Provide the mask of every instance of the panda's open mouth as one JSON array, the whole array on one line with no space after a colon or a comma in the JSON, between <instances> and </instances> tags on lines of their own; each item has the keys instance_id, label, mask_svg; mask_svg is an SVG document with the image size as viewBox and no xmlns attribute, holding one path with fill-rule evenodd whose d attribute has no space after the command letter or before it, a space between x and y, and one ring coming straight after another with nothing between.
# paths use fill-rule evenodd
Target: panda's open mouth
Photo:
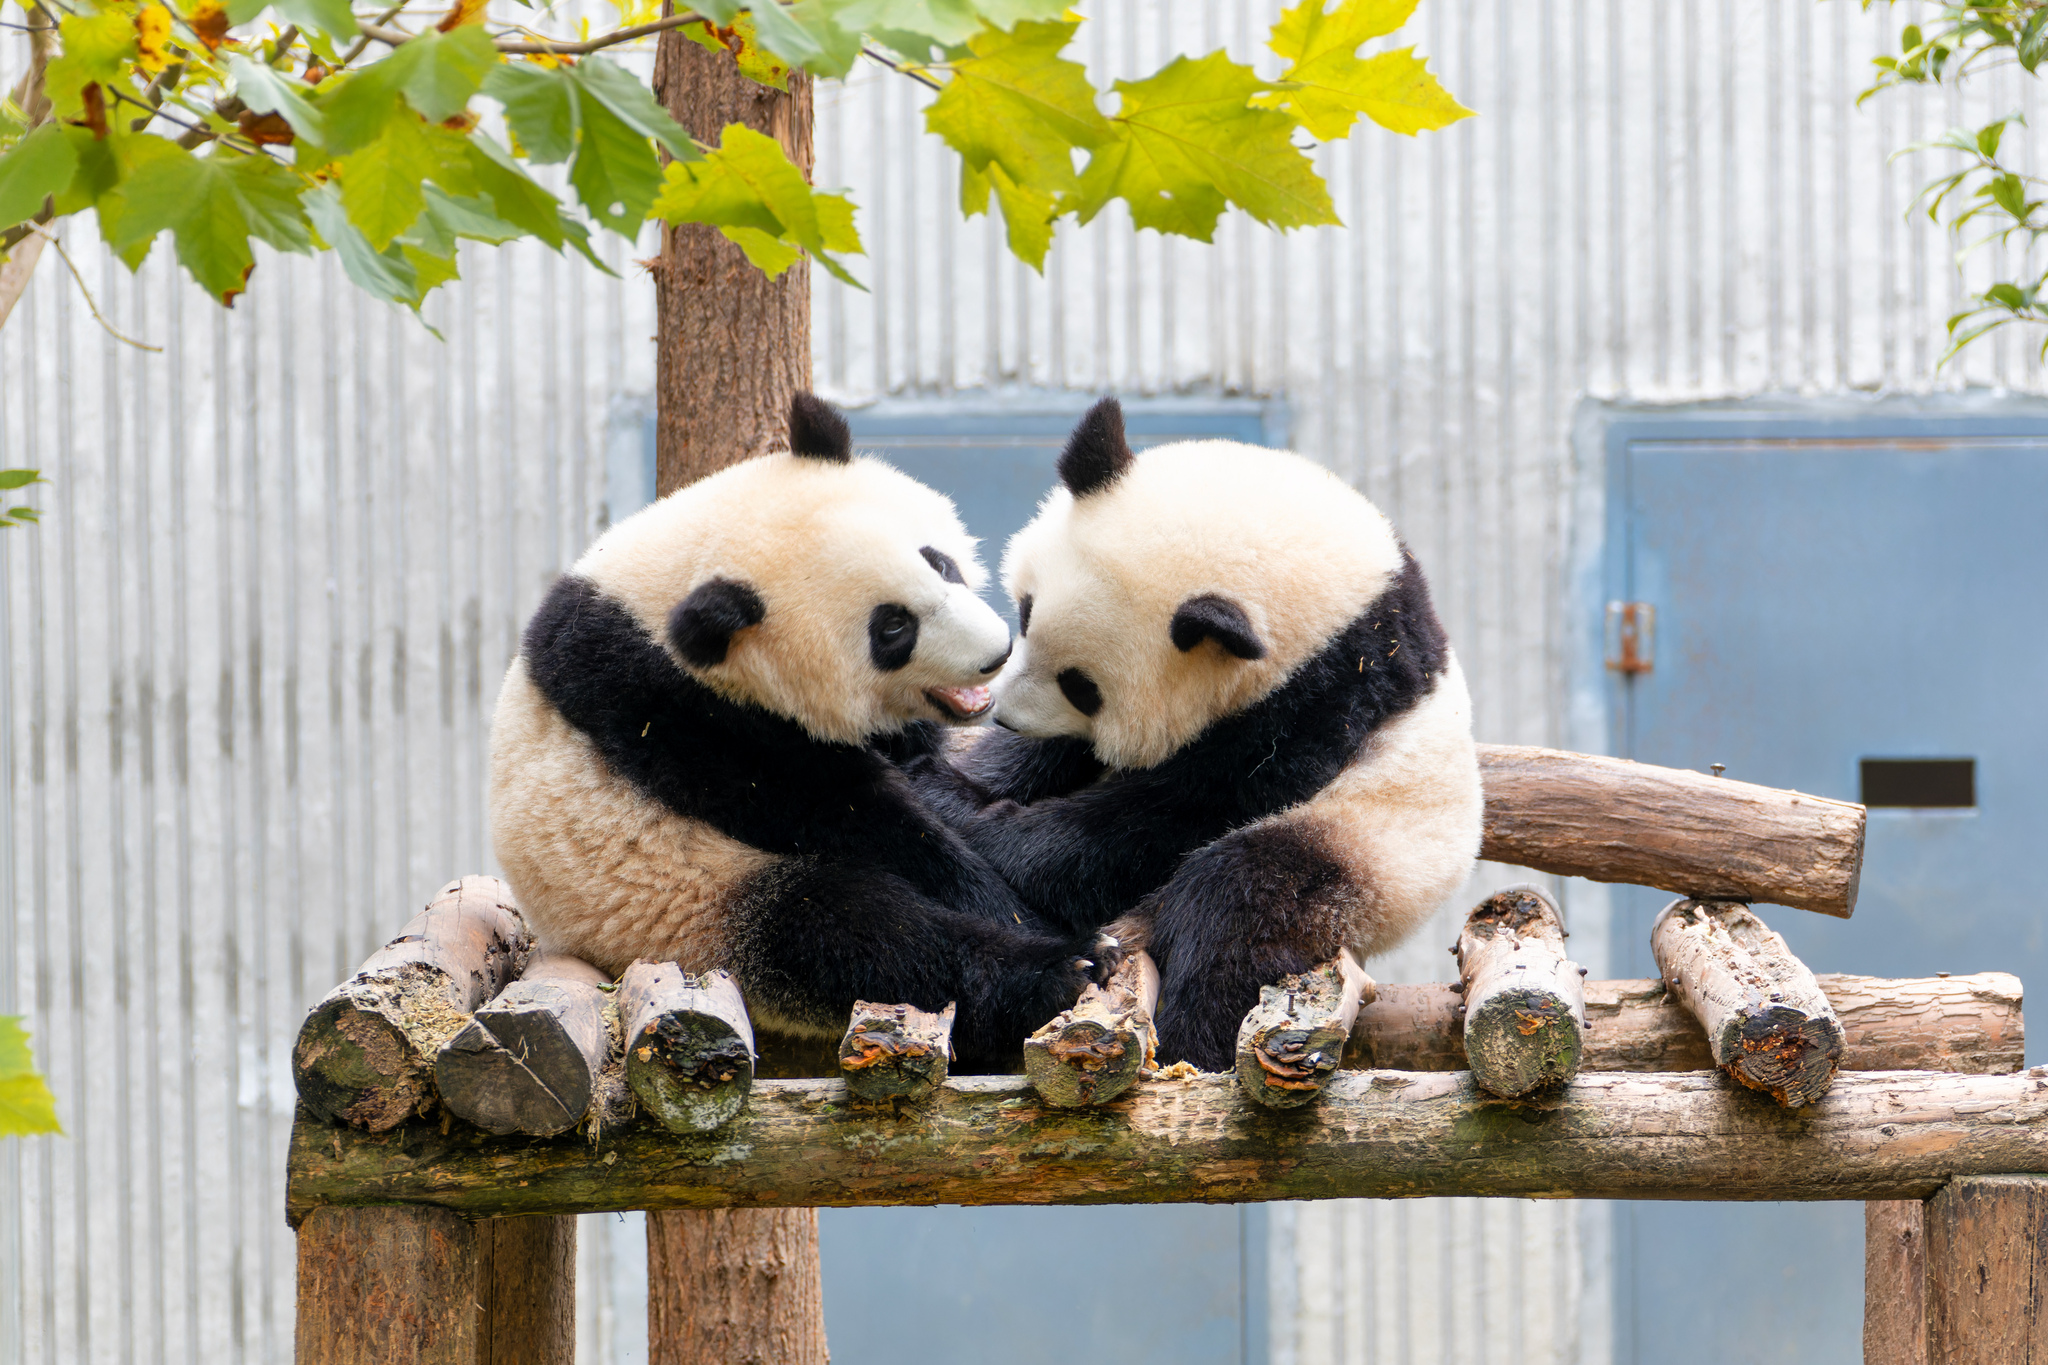
<instances>
[{"instance_id":1,"label":"panda's open mouth","mask_svg":"<svg viewBox=\"0 0 2048 1365\"><path fill-rule=\"evenodd\" d=\"M936 707L951 719L962 721L974 720L987 713L993 705L993 694L988 686L970 686L966 687L926 689L924 696Z\"/></svg>"}]
</instances>

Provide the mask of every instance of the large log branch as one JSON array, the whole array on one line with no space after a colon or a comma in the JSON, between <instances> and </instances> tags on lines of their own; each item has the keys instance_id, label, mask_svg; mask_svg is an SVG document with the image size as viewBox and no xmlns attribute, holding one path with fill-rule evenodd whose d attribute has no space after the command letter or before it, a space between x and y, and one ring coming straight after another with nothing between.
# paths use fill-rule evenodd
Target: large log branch
<instances>
[{"instance_id":1,"label":"large log branch","mask_svg":"<svg viewBox=\"0 0 2048 1365\"><path fill-rule=\"evenodd\" d=\"M1231 1074L1141 1083L1111 1105L1059 1110L1039 1101L1023 1077L953 1078L925 1108L896 1115L850 1107L842 1081L758 1081L746 1110L715 1134L676 1135L645 1119L595 1146L579 1138L499 1138L417 1122L378 1136L299 1118L289 1160L288 1216L296 1220L322 1204L434 1202L473 1217L634 1209L861 1205L1227 1202L1358 1197L1503 1196L1776 1200L1925 1198L1955 1176L2048 1169L2048 1078L1927 1073L1845 1073L1825 1097L1793 1113L1715 1073L1588 1075L1537 1099L1503 1103L1478 1092L1467 1073L1341 1073L1313 1106L1281 1114L1244 1101Z\"/></svg>"},{"instance_id":2,"label":"large log branch","mask_svg":"<svg viewBox=\"0 0 2048 1365\"><path fill-rule=\"evenodd\" d=\"M1864 846L1865 811L1862 806L1690 772L1609 758L1529 747L1480 745L1479 756L1486 806L1481 856L1489 860L1597 881L1647 885L1691 897L1780 904L1846 918L1854 909Z\"/></svg>"},{"instance_id":3,"label":"large log branch","mask_svg":"<svg viewBox=\"0 0 2048 1365\"><path fill-rule=\"evenodd\" d=\"M1821 973L1815 979L1833 1005L1845 1033L1842 1069L1863 1071L1930 1070L1982 1074L2014 1073L2024 1066L2022 987L2017 977L1997 971L1962 976L1897 979ZM1585 983L1587 1017L1591 1023L1580 1065L1587 1072L1664 1072L1709 1070L1714 1064L1703 1029L1658 980L1604 980ZM1458 996L1449 984L1380 985L1377 999L1362 1010L1353 1031L1346 1066L1411 1071L1457 1071L1467 1069Z\"/></svg>"}]
</instances>

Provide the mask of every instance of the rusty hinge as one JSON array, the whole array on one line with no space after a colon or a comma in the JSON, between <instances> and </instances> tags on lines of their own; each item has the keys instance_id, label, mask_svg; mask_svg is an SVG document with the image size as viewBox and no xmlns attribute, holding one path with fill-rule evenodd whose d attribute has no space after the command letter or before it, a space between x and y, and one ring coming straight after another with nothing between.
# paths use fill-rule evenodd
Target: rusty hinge
<instances>
[{"instance_id":1,"label":"rusty hinge","mask_svg":"<svg viewBox=\"0 0 2048 1365\"><path fill-rule=\"evenodd\" d=\"M1606 604L1605 635L1605 660L1607 668L1626 674L1650 673L1654 667L1655 626L1656 608L1647 602L1611 601Z\"/></svg>"}]
</instances>

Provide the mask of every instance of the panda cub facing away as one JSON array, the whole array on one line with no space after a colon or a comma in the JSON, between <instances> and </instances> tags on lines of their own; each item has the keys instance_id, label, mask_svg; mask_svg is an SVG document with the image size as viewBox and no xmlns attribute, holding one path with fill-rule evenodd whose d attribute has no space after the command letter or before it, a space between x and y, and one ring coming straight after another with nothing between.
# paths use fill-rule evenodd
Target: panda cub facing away
<instances>
[{"instance_id":1,"label":"panda cub facing away","mask_svg":"<svg viewBox=\"0 0 2048 1365\"><path fill-rule=\"evenodd\" d=\"M993 870L927 808L876 743L916 722L969 723L990 708L989 682L1011 653L1009 628L974 592L983 574L949 500L883 464L851 455L847 425L822 401L801 394L792 406L791 451L747 460L666 497L604 533L557 583L528 626L497 703L491 739L490 821L495 852L544 946L617 973L638 957L734 971L760 1028L836 1038L856 997L959 1010L955 1039L964 1057L1001 1058L1114 965L1114 949L1095 953L1096 936L1049 931Z\"/></svg>"},{"instance_id":2,"label":"panda cub facing away","mask_svg":"<svg viewBox=\"0 0 2048 1365\"><path fill-rule=\"evenodd\" d=\"M1061 482L1004 553L1004 578L1018 606L1021 639L995 690L998 730L907 765L934 804L1041 914L1074 932L1106 924L1126 949L1149 948L1163 975L1158 1014L1162 1057L1220 1071L1229 1065L1238 1025L1264 985L1350 949L1361 957L1396 946L1469 876L1480 842L1481 796L1466 687L1415 560L1372 504L1327 470L1288 453L1217 440L1172 444L1132 454L1115 400L1103 400L1079 424L1059 462Z\"/></svg>"}]
</instances>

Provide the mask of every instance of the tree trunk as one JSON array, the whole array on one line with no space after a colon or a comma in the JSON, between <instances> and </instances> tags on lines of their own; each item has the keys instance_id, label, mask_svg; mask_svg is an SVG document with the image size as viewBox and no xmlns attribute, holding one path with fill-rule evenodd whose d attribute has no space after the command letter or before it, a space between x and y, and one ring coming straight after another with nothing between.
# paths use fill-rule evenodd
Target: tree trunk
<instances>
[{"instance_id":1,"label":"tree trunk","mask_svg":"<svg viewBox=\"0 0 2048 1365\"><path fill-rule=\"evenodd\" d=\"M1925 1202L1917 1200L1874 1201L1866 1203L1866 1286L1863 1331L1863 1365L1928 1365L1926 1322Z\"/></svg>"},{"instance_id":2,"label":"tree trunk","mask_svg":"<svg viewBox=\"0 0 2048 1365\"><path fill-rule=\"evenodd\" d=\"M1946 1365L2039 1365L2048 1359L2048 1235L2048 1177L1998 1175L1952 1180L1927 1203L1925 1214L1927 1360Z\"/></svg>"},{"instance_id":3,"label":"tree trunk","mask_svg":"<svg viewBox=\"0 0 2048 1365\"><path fill-rule=\"evenodd\" d=\"M809 266L802 262L771 283L746 261L739 249L710 227L689 225L666 231L658 267L657 490L659 495L785 441L790 399L811 380ZM826 1355L814 1209L657 1213L649 1214L649 1360L656 1365L722 1365L771 1360L779 1365L825 1365ZM716 144L725 125L737 121L776 137L807 177L812 167L812 88L808 76L792 72L786 95L744 79L730 54L716 54L671 32L660 38L653 87L666 108L697 140Z\"/></svg>"}]
</instances>

